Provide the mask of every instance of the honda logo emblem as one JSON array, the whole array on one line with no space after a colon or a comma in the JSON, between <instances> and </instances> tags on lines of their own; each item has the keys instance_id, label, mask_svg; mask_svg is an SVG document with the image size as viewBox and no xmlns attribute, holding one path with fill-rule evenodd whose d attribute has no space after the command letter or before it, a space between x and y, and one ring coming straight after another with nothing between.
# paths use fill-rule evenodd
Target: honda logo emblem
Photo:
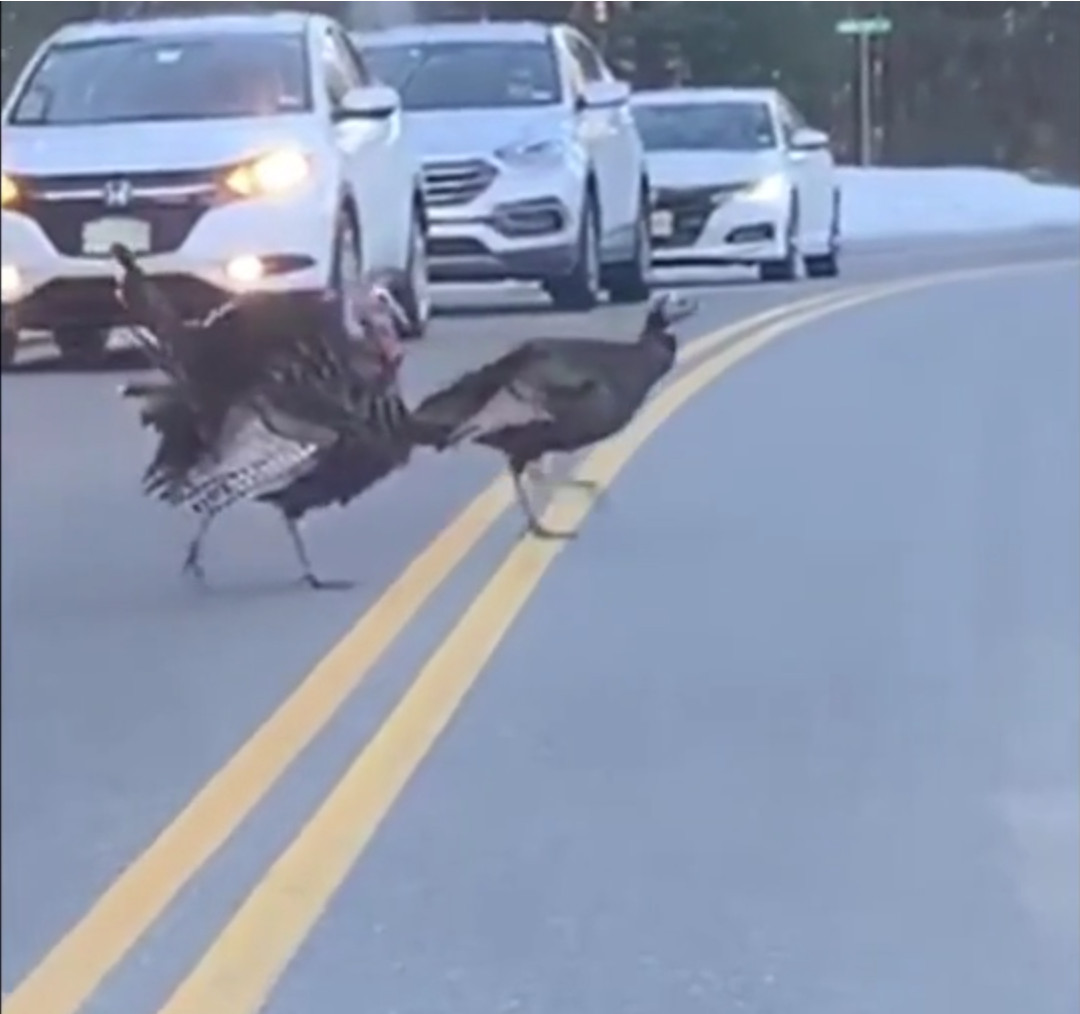
<instances>
[{"instance_id":1,"label":"honda logo emblem","mask_svg":"<svg viewBox=\"0 0 1080 1014\"><path fill-rule=\"evenodd\" d=\"M106 207L119 209L127 207L130 203L132 198L132 185L130 181L125 179L115 179L106 183L103 189L103 199Z\"/></svg>"}]
</instances>

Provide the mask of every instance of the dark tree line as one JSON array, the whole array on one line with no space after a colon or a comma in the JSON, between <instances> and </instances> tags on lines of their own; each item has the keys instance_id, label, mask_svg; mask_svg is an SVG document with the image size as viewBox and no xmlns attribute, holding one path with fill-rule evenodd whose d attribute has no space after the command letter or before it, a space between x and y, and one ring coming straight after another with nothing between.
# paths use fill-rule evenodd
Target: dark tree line
<instances>
[{"instance_id":1,"label":"dark tree line","mask_svg":"<svg viewBox=\"0 0 1080 1014\"><path fill-rule=\"evenodd\" d=\"M881 14L892 20L893 30L873 43L872 79L878 158L892 164L982 164L1041 170L1048 174L1080 180L1080 3L1023 3L605 3L602 20L596 17L600 4L583 2L424 3L411 6L428 18L539 18L576 20L602 44L614 64L636 85L656 87L672 84L774 84L786 91L814 123L831 130L842 154L854 149L855 43L835 33L836 21L850 15ZM102 8L238 9L239 4L172 3L124 4L3 2L4 86L38 38L64 19L91 16ZM349 9L363 13L364 5L333 3L255 4L250 7L281 6L321 8L335 15Z\"/></svg>"}]
</instances>

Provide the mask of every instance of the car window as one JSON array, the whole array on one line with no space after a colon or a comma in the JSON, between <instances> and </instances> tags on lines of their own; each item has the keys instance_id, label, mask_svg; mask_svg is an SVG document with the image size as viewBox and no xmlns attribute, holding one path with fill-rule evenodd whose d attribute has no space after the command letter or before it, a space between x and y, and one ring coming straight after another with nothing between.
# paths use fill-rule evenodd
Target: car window
<instances>
[{"instance_id":1,"label":"car window","mask_svg":"<svg viewBox=\"0 0 1080 1014\"><path fill-rule=\"evenodd\" d=\"M351 90L364 84L359 68L342 44L335 31L328 29L322 36L321 56L324 68L325 83L331 105L335 107L341 103L345 95Z\"/></svg>"},{"instance_id":2,"label":"car window","mask_svg":"<svg viewBox=\"0 0 1080 1014\"><path fill-rule=\"evenodd\" d=\"M726 151L759 151L777 147L777 136L770 106L766 102L738 100L703 103L644 103L633 106L633 114L646 151L682 150L687 151L721 150Z\"/></svg>"},{"instance_id":3,"label":"car window","mask_svg":"<svg viewBox=\"0 0 1080 1014\"><path fill-rule=\"evenodd\" d=\"M593 46L581 36L574 32L566 33L567 45L571 55L579 67L584 81L588 83L603 81L607 77L602 60Z\"/></svg>"},{"instance_id":4,"label":"car window","mask_svg":"<svg viewBox=\"0 0 1080 1014\"><path fill-rule=\"evenodd\" d=\"M245 35L163 37L137 36L101 39L59 44L50 47L31 73L13 107L9 122L18 125L70 125L283 115L311 109L305 41L301 35L254 33Z\"/></svg>"},{"instance_id":5,"label":"car window","mask_svg":"<svg viewBox=\"0 0 1080 1014\"><path fill-rule=\"evenodd\" d=\"M343 59L352 65L360 86L370 86L373 82L373 77L362 54L354 44L347 34L336 32L335 35L342 52Z\"/></svg>"},{"instance_id":6,"label":"car window","mask_svg":"<svg viewBox=\"0 0 1080 1014\"><path fill-rule=\"evenodd\" d=\"M793 130L799 130L809 127L808 123L805 118L801 113L790 101L785 98L781 98L779 102L779 107L784 118L789 121Z\"/></svg>"},{"instance_id":7,"label":"car window","mask_svg":"<svg viewBox=\"0 0 1080 1014\"><path fill-rule=\"evenodd\" d=\"M781 97L778 102L778 116L783 139L786 146L791 147L796 132L808 126L807 122L798 110L785 98Z\"/></svg>"},{"instance_id":8,"label":"car window","mask_svg":"<svg viewBox=\"0 0 1080 1014\"><path fill-rule=\"evenodd\" d=\"M523 107L555 104L561 100L560 80L552 46L544 42L496 42L454 41L403 45L368 45L363 51L369 68L378 79L398 91L405 109L416 111Z\"/></svg>"}]
</instances>

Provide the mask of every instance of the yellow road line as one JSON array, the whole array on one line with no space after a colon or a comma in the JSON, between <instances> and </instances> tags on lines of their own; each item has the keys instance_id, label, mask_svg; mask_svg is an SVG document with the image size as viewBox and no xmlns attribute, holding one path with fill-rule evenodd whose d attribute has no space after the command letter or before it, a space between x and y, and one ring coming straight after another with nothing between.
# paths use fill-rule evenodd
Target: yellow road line
<instances>
[{"instance_id":1,"label":"yellow road line","mask_svg":"<svg viewBox=\"0 0 1080 1014\"><path fill-rule=\"evenodd\" d=\"M256 1014L265 1005L277 981L380 826L396 800L465 697L564 544L527 539L516 545L424 667L400 703L313 816L267 873L158 1014ZM624 433L590 453L576 473L607 488L657 429L701 390L769 343L795 329L844 309L941 282L1049 266L1047 262L1011 268L981 269L875 287L781 317L714 355L659 392ZM584 497L556 500L547 512L547 522L556 528L575 528L585 520L593 504Z\"/></svg>"},{"instance_id":2,"label":"yellow road line","mask_svg":"<svg viewBox=\"0 0 1080 1014\"><path fill-rule=\"evenodd\" d=\"M138 858L131 864L3 1002L3 1014L75 1014L187 884L233 834L299 755L320 733L404 629L513 502L510 484L502 477L491 484L435 538L299 686L208 782ZM742 320L687 346L687 350L733 339L746 330L844 293L834 290Z\"/></svg>"}]
</instances>

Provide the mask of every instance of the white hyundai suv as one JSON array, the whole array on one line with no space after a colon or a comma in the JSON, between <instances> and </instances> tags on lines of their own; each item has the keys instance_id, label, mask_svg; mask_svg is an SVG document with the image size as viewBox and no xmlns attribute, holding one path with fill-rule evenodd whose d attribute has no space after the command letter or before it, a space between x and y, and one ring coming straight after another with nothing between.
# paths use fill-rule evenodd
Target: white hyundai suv
<instances>
[{"instance_id":1,"label":"white hyundai suv","mask_svg":"<svg viewBox=\"0 0 1080 1014\"><path fill-rule=\"evenodd\" d=\"M372 79L347 35L329 18L301 13L86 22L64 27L43 44L22 74L2 112L2 280L4 361L11 362L21 330L51 331L62 354L82 362L99 356L112 328L125 323L115 295L110 247L120 241L136 252L186 316L201 316L234 294L255 289L262 298L253 301L268 337L317 319L327 288L349 286L363 270L395 271L414 336L423 330L429 313L422 176L403 135L398 93Z\"/></svg>"},{"instance_id":2,"label":"white hyundai suv","mask_svg":"<svg viewBox=\"0 0 1080 1014\"><path fill-rule=\"evenodd\" d=\"M533 23L477 22L400 27L356 36L371 71L401 94L407 133L423 162L426 202L430 219L428 250L432 280L470 282L513 280L540 282L560 308L589 309L605 288L613 300L635 302L647 298L650 251L648 223L649 187L643 147L629 108L630 87L615 79L592 44L571 26Z\"/></svg>"}]
</instances>

